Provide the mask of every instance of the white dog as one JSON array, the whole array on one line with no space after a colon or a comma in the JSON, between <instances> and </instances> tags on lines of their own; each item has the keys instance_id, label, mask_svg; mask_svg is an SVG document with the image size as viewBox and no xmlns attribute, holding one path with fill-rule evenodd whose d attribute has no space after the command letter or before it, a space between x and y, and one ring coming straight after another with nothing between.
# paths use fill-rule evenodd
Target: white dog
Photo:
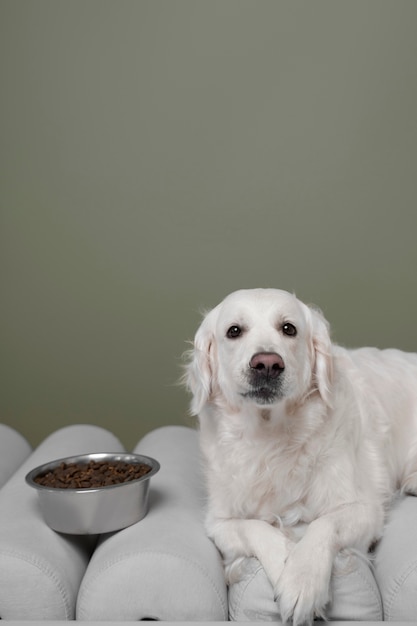
<instances>
[{"instance_id":1,"label":"white dog","mask_svg":"<svg viewBox=\"0 0 417 626\"><path fill-rule=\"evenodd\" d=\"M283 621L293 620L294 624L311 623L315 616L322 616L329 597L329 585L334 559L341 549L354 548L364 552L381 536L387 507L395 490L417 495L417 356L396 350L360 349L350 351L332 344L327 323L320 312L307 306L288 292L272 289L253 289L234 292L207 314L196 334L184 380L193 395L191 409L199 418L201 447L205 461L208 492L207 531L221 552L229 579L237 574L244 557L257 557L271 582Z\"/></svg>"}]
</instances>

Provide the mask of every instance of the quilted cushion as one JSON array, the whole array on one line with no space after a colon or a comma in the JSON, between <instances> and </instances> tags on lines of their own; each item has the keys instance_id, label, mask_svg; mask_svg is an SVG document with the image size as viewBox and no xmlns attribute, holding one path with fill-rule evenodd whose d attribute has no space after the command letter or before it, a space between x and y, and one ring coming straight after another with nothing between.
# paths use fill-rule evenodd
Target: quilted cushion
<instances>
[{"instance_id":1,"label":"quilted cushion","mask_svg":"<svg viewBox=\"0 0 417 626\"><path fill-rule=\"evenodd\" d=\"M0 488L8 479L31 452L31 447L24 437L14 429L4 424L0 424Z\"/></svg>"},{"instance_id":2,"label":"quilted cushion","mask_svg":"<svg viewBox=\"0 0 417 626\"><path fill-rule=\"evenodd\" d=\"M221 561L216 548L207 537L203 526L204 506L204 487L199 465L197 434L194 430L180 426L167 426L153 431L144 437L134 451L156 458L161 463L161 470L150 480L150 507L147 517L128 528L101 538L89 565L80 589L77 607L77 620L95 620L136 621L142 619L155 619L169 621L220 621L228 618L227 593Z\"/></svg>"},{"instance_id":3,"label":"quilted cushion","mask_svg":"<svg viewBox=\"0 0 417 626\"><path fill-rule=\"evenodd\" d=\"M393 506L388 519L383 537L376 550L375 559L375 574L383 600L385 621L415 621L417 614L417 497L409 496L399 496Z\"/></svg>"},{"instance_id":4,"label":"quilted cushion","mask_svg":"<svg viewBox=\"0 0 417 626\"><path fill-rule=\"evenodd\" d=\"M25 475L32 469L42 463L62 457L97 451L123 451L122 445L110 432L95 426L75 425L58 430L47 438L26 460L3 487L0 492L0 618L4 620L74 620L76 600L80 583L96 541L98 537L69 536L56 533L45 524L38 505L38 494L25 483Z\"/></svg>"}]
</instances>

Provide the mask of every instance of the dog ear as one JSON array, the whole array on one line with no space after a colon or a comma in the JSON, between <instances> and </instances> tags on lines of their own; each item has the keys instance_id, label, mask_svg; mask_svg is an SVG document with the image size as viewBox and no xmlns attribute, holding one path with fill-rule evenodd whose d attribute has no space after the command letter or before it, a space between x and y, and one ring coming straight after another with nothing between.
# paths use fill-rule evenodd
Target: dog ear
<instances>
[{"instance_id":1,"label":"dog ear","mask_svg":"<svg viewBox=\"0 0 417 626\"><path fill-rule=\"evenodd\" d=\"M331 407L331 395L333 376L333 366L332 347L329 324L319 309L313 307L309 307L311 316L312 328L312 341L314 365L313 366L314 382L324 402Z\"/></svg>"},{"instance_id":2,"label":"dog ear","mask_svg":"<svg viewBox=\"0 0 417 626\"><path fill-rule=\"evenodd\" d=\"M193 343L193 348L187 353L189 361L186 367L185 375L183 381L192 395L192 399L190 407L192 415L198 415L211 396L213 387L213 377L215 373L215 324L218 312L218 306L206 314L195 336Z\"/></svg>"}]
</instances>

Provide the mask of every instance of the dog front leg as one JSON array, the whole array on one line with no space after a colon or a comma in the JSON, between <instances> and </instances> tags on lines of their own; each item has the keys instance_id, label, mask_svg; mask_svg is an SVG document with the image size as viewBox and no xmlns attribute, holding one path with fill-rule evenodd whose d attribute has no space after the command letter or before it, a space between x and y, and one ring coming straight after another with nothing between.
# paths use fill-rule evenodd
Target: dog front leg
<instances>
[{"instance_id":1,"label":"dog front leg","mask_svg":"<svg viewBox=\"0 0 417 626\"><path fill-rule=\"evenodd\" d=\"M285 562L294 544L281 530L262 520L252 519L233 519L214 520L208 527L208 533L215 543L223 557L226 568L241 557L257 557L274 589L283 571Z\"/></svg>"},{"instance_id":2,"label":"dog front leg","mask_svg":"<svg viewBox=\"0 0 417 626\"><path fill-rule=\"evenodd\" d=\"M366 551L371 542L379 535L382 529L383 514L369 505L359 502L342 505L336 510L320 517L310 523L304 536L294 547L288 557L275 590L283 622L293 621L294 626L311 624L315 616L324 617L323 610L329 599L329 587L334 559L340 550L353 547Z\"/></svg>"}]
</instances>

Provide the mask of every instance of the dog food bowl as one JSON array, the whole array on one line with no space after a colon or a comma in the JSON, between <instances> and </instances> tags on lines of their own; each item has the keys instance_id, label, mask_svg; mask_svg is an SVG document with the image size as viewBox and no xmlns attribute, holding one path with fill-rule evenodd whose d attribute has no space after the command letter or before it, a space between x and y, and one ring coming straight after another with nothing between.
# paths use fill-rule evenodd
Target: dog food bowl
<instances>
[{"instance_id":1,"label":"dog food bowl","mask_svg":"<svg viewBox=\"0 0 417 626\"><path fill-rule=\"evenodd\" d=\"M41 511L46 522L53 530L70 534L99 534L115 531L129 526L141 520L148 513L148 494L150 479L160 470L160 464L154 459L143 455L118 453L92 453L59 459L36 467L26 475L26 483L37 490ZM101 473L102 478L96 475Z\"/></svg>"}]
</instances>

